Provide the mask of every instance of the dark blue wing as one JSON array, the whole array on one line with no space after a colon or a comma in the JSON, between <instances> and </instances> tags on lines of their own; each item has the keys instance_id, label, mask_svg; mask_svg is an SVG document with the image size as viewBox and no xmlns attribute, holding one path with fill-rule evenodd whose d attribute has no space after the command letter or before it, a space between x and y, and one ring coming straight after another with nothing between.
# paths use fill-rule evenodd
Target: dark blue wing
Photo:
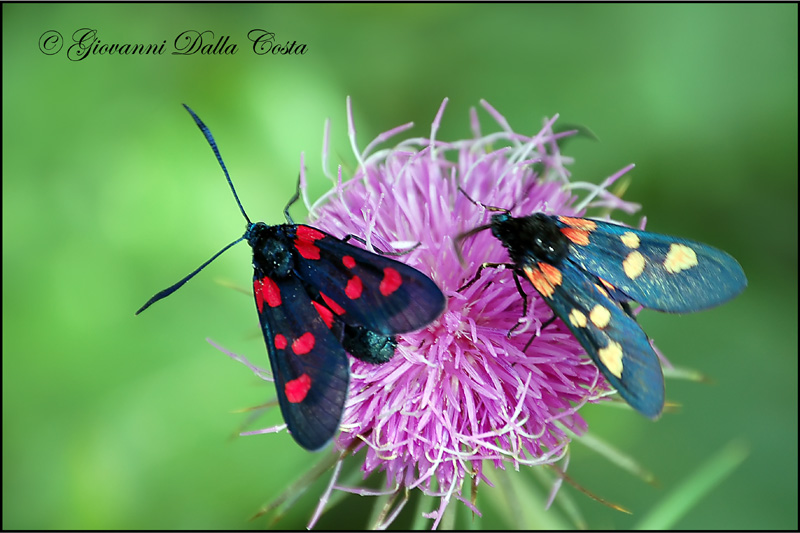
<instances>
[{"instance_id":1,"label":"dark blue wing","mask_svg":"<svg viewBox=\"0 0 800 533\"><path fill-rule=\"evenodd\" d=\"M304 289L313 301L313 305L331 330L335 338L338 339L345 351L354 357L371 364L383 364L391 360L395 353L397 345L396 337L391 335L382 335L363 327L346 324L339 319L322 297L319 291L314 287L304 283Z\"/></svg>"},{"instance_id":2,"label":"dark blue wing","mask_svg":"<svg viewBox=\"0 0 800 533\"><path fill-rule=\"evenodd\" d=\"M648 308L666 312L686 313L710 308L728 301L743 291L747 284L743 270L736 260L727 253L702 243L681 238L638 230L606 222L577 218L553 217L561 230L571 240L569 256L579 267L603 279L633 300Z\"/></svg>"},{"instance_id":3,"label":"dark blue wing","mask_svg":"<svg viewBox=\"0 0 800 533\"><path fill-rule=\"evenodd\" d=\"M303 447L312 451L322 448L331 440L338 430L343 413L349 383L349 363L341 342L331 330L317 307L313 304L301 281L294 276L274 279L254 277L254 295L273 374L282 415L294 439Z\"/></svg>"},{"instance_id":4,"label":"dark blue wing","mask_svg":"<svg viewBox=\"0 0 800 533\"><path fill-rule=\"evenodd\" d=\"M655 418L659 416L664 404L664 387L663 376L659 360L644 332L638 324L601 284L599 280L581 270L578 266L565 259L558 268L542 263L524 266L522 270L558 317L564 322L609 382L634 409L648 417Z\"/></svg>"},{"instance_id":5,"label":"dark blue wing","mask_svg":"<svg viewBox=\"0 0 800 533\"><path fill-rule=\"evenodd\" d=\"M381 335L391 335L413 331L422 328L437 318L445 309L445 297L435 283L420 271L393 259L364 250L308 226L298 225L293 240L296 253L294 259L296 276L320 292L325 301L344 323L353 326L360 326Z\"/></svg>"}]
</instances>

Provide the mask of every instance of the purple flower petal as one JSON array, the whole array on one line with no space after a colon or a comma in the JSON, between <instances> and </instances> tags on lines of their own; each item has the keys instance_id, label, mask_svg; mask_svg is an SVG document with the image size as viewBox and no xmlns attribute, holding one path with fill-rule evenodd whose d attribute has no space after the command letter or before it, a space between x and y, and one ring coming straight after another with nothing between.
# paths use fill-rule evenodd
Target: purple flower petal
<instances>
[{"instance_id":1,"label":"purple flower petal","mask_svg":"<svg viewBox=\"0 0 800 533\"><path fill-rule=\"evenodd\" d=\"M362 468L365 476L384 471L388 488L416 488L442 499L440 508L430 513L435 528L453 494L459 500L464 479L484 480L481 469L489 462L496 467L547 464L564 456L571 432L580 436L588 427L577 411L586 402L597 401L608 388L603 378L584 355L584 350L559 321L540 332L540 325L553 315L528 284L523 285L529 301L528 316L522 317L523 302L510 271L486 269L480 279L462 293L456 292L474 276L481 263L509 261L504 247L488 230L463 241L463 266L454 248L454 236L487 223L492 212L471 202L458 188L485 206L498 206L523 216L537 211L580 216L589 206L605 206L631 212L639 207L611 195L606 188L632 167L626 167L600 184L572 183L556 141L566 133L553 134L551 118L533 138L514 132L506 119L486 102L480 102L500 126L500 131L482 135L475 109L470 112L473 139L445 142L435 139L447 100L440 106L431 128L431 138L401 140L394 149L374 150L378 144L406 130L409 124L385 132L359 153L351 105L347 98L348 132L359 165L353 177L339 181L310 211L310 223L337 236L352 234L364 237L368 245L391 251L393 243L421 243L399 259L429 275L448 296L448 309L433 325L400 337L397 353L391 362L378 366L352 360L350 394L337 447L368 447ZM575 191L587 191L580 204ZM522 319L523 325L508 333Z\"/></svg>"}]
</instances>

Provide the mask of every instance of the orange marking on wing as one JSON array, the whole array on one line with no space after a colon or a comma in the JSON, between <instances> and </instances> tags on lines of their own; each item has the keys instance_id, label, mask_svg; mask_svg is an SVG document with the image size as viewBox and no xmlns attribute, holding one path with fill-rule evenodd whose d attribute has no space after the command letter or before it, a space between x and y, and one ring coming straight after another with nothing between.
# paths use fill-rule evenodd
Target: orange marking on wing
<instances>
[{"instance_id":1,"label":"orange marking on wing","mask_svg":"<svg viewBox=\"0 0 800 533\"><path fill-rule=\"evenodd\" d=\"M562 281L562 275L561 271L557 268L547 263L540 262L538 265L544 276L547 281L554 287L561 285Z\"/></svg>"},{"instance_id":2,"label":"orange marking on wing","mask_svg":"<svg viewBox=\"0 0 800 533\"><path fill-rule=\"evenodd\" d=\"M559 221L573 228L590 232L594 231L597 227L597 224L593 221L589 219L580 218L574 217L567 217L562 216L558 217Z\"/></svg>"},{"instance_id":3,"label":"orange marking on wing","mask_svg":"<svg viewBox=\"0 0 800 533\"><path fill-rule=\"evenodd\" d=\"M609 294L608 293L601 285L595 284L595 286L601 294L605 296L606 298L610 298ZM601 278L601 283L608 285L613 289L613 286L612 286L603 280Z\"/></svg>"},{"instance_id":4,"label":"orange marking on wing","mask_svg":"<svg viewBox=\"0 0 800 533\"><path fill-rule=\"evenodd\" d=\"M589 231L585 230L567 227L559 229L569 240L578 245L584 245L584 246L589 244Z\"/></svg>"},{"instance_id":5,"label":"orange marking on wing","mask_svg":"<svg viewBox=\"0 0 800 533\"><path fill-rule=\"evenodd\" d=\"M544 297L551 298L554 292L554 288L547 280L542 272L537 268L525 267L523 271L536 290Z\"/></svg>"},{"instance_id":6,"label":"orange marking on wing","mask_svg":"<svg viewBox=\"0 0 800 533\"><path fill-rule=\"evenodd\" d=\"M616 290L616 287L602 278L598 278L603 285L608 289L614 291L612 290Z\"/></svg>"}]
</instances>

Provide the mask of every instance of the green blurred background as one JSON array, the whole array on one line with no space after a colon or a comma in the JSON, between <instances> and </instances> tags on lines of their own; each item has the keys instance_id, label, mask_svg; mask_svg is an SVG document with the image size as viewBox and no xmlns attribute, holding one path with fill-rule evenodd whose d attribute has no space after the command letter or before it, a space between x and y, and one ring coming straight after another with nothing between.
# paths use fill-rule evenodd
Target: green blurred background
<instances>
[{"instance_id":1,"label":"green blurred background","mask_svg":"<svg viewBox=\"0 0 800 533\"><path fill-rule=\"evenodd\" d=\"M642 203L651 229L695 238L721 247L741 261L750 281L744 295L720 309L684 317L643 313L642 324L673 363L707 373L713 384L668 381L668 396L683 408L655 423L625 411L595 406L584 410L593 433L615 444L656 474L661 487L649 486L575 444L569 473L587 488L634 511L632 517L613 511L569 489L592 528L629 528L732 440L751 450L746 461L674 525L686 529L797 529L797 5L13 5L3 4L3 528L262 528L269 522L247 518L321 457L301 451L286 434L230 439L245 416L231 412L272 398L272 388L204 342L207 336L267 366L251 299L216 282L249 287L249 247L237 246L176 295L135 318L133 312L156 291L174 282L242 232L244 225L206 143L180 104L189 103L214 132L250 217L278 224L305 151L314 196L327 189L320 168L323 121L331 117L333 162L353 163L346 136L345 97L351 95L362 149L376 134L413 119L415 135L425 135L443 97L451 98L438 137L449 140L470 136L468 110L484 98L504 114L518 132L535 133L544 117L560 112L561 122L590 126L602 142L576 141L567 146L576 179L597 182L630 162L638 164L625 198ZM73 33L82 28L95 28L102 43L167 43L162 56L93 56L75 63L65 57ZM170 56L175 37L184 30L209 30L239 45L233 56ZM348 496L320 524L327 527L364 528L372 500ZM254 27L276 32L278 42L306 43L306 55L256 56L246 36ZM304 527L325 483L315 484L277 527ZM482 485L477 501L485 516L473 525L484 528L509 527L510 522ZM39 38L50 29L64 37L64 49L52 56L39 51ZM484 132L494 126L482 110ZM260 426L280 422L272 412Z\"/></svg>"}]
</instances>

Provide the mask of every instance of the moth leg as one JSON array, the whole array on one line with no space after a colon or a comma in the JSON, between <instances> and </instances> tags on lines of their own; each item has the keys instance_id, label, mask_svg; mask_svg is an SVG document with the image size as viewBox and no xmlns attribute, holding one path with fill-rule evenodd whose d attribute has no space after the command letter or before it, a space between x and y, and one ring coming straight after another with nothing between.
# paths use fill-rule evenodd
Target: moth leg
<instances>
[{"instance_id":1,"label":"moth leg","mask_svg":"<svg viewBox=\"0 0 800 533\"><path fill-rule=\"evenodd\" d=\"M533 340L539 336L544 329L555 321L557 317L554 312L552 317L547 320L548 321L543 322L539 329L539 334L535 333L531 335L531 337L524 347L523 352L527 351Z\"/></svg>"},{"instance_id":2,"label":"moth leg","mask_svg":"<svg viewBox=\"0 0 800 533\"><path fill-rule=\"evenodd\" d=\"M482 273L485 268L495 268L506 267L515 268L515 265L512 263L483 263L479 268L476 273L474 277L468 282L457 290L458 293L466 289L472 285L480 278ZM522 291L518 281L517 280L517 285L519 290ZM516 280L516 274L515 277Z\"/></svg>"},{"instance_id":3,"label":"moth leg","mask_svg":"<svg viewBox=\"0 0 800 533\"><path fill-rule=\"evenodd\" d=\"M298 179L294 195L291 197L284 210L284 214L286 219L289 224L294 224L294 222L290 214L289 215L289 210L292 205L297 202L300 196L300 175L298 175Z\"/></svg>"},{"instance_id":4,"label":"moth leg","mask_svg":"<svg viewBox=\"0 0 800 533\"><path fill-rule=\"evenodd\" d=\"M420 246L422 242L418 242L414 246L406 250L399 252L387 252L373 246L374 251L380 255L387 256L399 256L406 255ZM353 234L349 234L342 238L341 241L347 243L351 238L365 245L366 247L367 243L366 240Z\"/></svg>"},{"instance_id":5,"label":"moth leg","mask_svg":"<svg viewBox=\"0 0 800 533\"><path fill-rule=\"evenodd\" d=\"M527 316L528 306L528 301L526 293L523 290L516 271L512 271L517 290L521 297L523 302L523 309L521 318L525 318ZM506 337L510 338L514 330L521 326L523 323L518 321L509 331Z\"/></svg>"}]
</instances>

